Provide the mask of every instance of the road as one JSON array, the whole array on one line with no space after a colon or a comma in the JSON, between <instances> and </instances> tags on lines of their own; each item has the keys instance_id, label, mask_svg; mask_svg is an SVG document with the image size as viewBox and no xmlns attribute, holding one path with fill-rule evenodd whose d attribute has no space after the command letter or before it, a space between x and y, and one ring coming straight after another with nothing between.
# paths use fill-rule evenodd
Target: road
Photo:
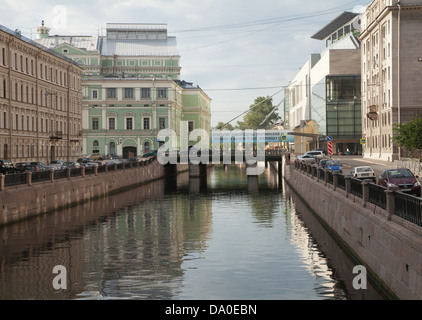
<instances>
[{"instance_id":1,"label":"road","mask_svg":"<svg viewBox=\"0 0 422 320\"><path fill-rule=\"evenodd\" d=\"M381 161L379 160L365 159L361 156L332 156L332 159L340 161L340 162L343 166L343 173L345 174L350 172L353 167L359 166L363 166L367 165L371 167L375 172L377 176L381 173L382 170L389 168L394 168L394 164L391 162Z\"/></svg>"}]
</instances>

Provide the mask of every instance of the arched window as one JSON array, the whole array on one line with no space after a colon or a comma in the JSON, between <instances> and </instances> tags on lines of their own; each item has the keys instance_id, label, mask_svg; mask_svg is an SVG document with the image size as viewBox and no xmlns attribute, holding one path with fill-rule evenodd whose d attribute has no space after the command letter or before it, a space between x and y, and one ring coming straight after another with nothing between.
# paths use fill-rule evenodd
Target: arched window
<instances>
[{"instance_id":1,"label":"arched window","mask_svg":"<svg viewBox=\"0 0 422 320\"><path fill-rule=\"evenodd\" d=\"M144 153L146 153L150 151L150 141L149 143L148 141L144 143Z\"/></svg>"},{"instance_id":2,"label":"arched window","mask_svg":"<svg viewBox=\"0 0 422 320\"><path fill-rule=\"evenodd\" d=\"M110 155L115 155L116 151L116 146L115 142L110 142Z\"/></svg>"}]
</instances>

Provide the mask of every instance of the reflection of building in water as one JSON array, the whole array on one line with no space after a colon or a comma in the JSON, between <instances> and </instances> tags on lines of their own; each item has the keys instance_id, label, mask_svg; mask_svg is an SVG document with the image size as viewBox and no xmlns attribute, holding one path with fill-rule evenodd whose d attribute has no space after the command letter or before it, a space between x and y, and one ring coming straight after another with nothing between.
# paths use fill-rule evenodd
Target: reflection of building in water
<instances>
[{"instance_id":1,"label":"reflection of building in water","mask_svg":"<svg viewBox=\"0 0 422 320\"><path fill-rule=\"evenodd\" d=\"M183 271L182 264L185 257L191 253L200 252L206 248L206 241L210 232L212 212L210 198L192 199L190 194L179 194L175 196L169 196L152 199L121 209L113 216L85 236L85 254L89 267L86 291L98 291L109 297L126 296L148 299L162 299L171 298L174 290L180 287L180 283L183 279Z\"/></svg>"},{"instance_id":2,"label":"reflection of building in water","mask_svg":"<svg viewBox=\"0 0 422 320\"><path fill-rule=\"evenodd\" d=\"M212 213L209 198L191 199L189 193L163 197L164 181L158 181L127 192L93 201L80 206L5 227L0 231L3 241L0 245L0 299L56 299L87 298L118 295L145 298L171 298L173 287L182 280L183 270L181 265L185 256L205 249L210 229ZM57 292L51 285L56 274L52 273L54 265L64 265L68 273L68 289Z\"/></svg>"},{"instance_id":3,"label":"reflection of building in water","mask_svg":"<svg viewBox=\"0 0 422 320\"><path fill-rule=\"evenodd\" d=\"M317 244L311 236L309 230L305 227L303 222L298 215L291 212L294 211L292 202L286 202L285 211L287 221L285 225L289 228L289 232L293 235L290 238L292 243L296 248L302 257L305 265L308 265L308 270L315 280L315 290L326 297L338 297L342 291L337 289L337 284L333 277L332 271L329 267L329 263L325 257L321 255L321 251L317 246Z\"/></svg>"}]
</instances>

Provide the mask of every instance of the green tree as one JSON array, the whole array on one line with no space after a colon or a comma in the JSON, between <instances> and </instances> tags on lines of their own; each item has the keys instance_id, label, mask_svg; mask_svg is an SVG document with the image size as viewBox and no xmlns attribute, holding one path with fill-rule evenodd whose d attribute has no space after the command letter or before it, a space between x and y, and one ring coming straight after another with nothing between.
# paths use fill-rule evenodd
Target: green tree
<instances>
[{"instance_id":1,"label":"green tree","mask_svg":"<svg viewBox=\"0 0 422 320\"><path fill-rule=\"evenodd\" d=\"M240 129L257 129L260 125L260 128L265 128L271 124L275 123L281 118L276 111L272 112L274 107L272 102L272 98L268 97L259 97L255 99L254 105L250 106L250 110L244 117L243 122L239 121L237 126Z\"/></svg>"},{"instance_id":2,"label":"green tree","mask_svg":"<svg viewBox=\"0 0 422 320\"><path fill-rule=\"evenodd\" d=\"M219 130L233 130L234 128L230 123L226 124L223 122L219 122L215 128Z\"/></svg>"},{"instance_id":3,"label":"green tree","mask_svg":"<svg viewBox=\"0 0 422 320\"><path fill-rule=\"evenodd\" d=\"M411 156L413 150L418 149L422 149L422 119L417 116L414 119L405 124L399 124L394 126L393 130L396 135L391 139L395 143L400 147L404 148L408 151L410 156Z\"/></svg>"}]
</instances>

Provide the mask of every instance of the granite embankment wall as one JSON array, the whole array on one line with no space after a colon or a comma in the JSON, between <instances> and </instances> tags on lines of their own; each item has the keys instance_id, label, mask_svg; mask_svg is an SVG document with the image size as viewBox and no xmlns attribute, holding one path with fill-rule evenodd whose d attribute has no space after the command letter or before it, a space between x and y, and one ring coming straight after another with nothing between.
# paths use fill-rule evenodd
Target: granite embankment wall
<instances>
[{"instance_id":1,"label":"granite embankment wall","mask_svg":"<svg viewBox=\"0 0 422 320\"><path fill-rule=\"evenodd\" d=\"M119 192L157 180L165 177L167 169L156 160L150 160L146 165L126 168L122 170L104 172L93 175L80 176L67 179L63 179L16 186L7 187L0 191L0 226L48 213L64 208L76 205L97 198L110 194ZM172 174L176 174L188 170L188 164L184 165L177 165L176 170L172 169Z\"/></svg>"},{"instance_id":2,"label":"granite embankment wall","mask_svg":"<svg viewBox=\"0 0 422 320\"><path fill-rule=\"evenodd\" d=\"M357 264L364 265L367 269L369 275L375 279L385 291L390 293L392 298L411 300L422 299L422 228L397 216L388 215L387 211L370 203L363 203L362 198L356 197L339 188L334 189L333 185L295 168L291 166L284 166L284 175L286 183L313 212L317 215L319 219L350 254L355 259Z\"/></svg>"}]
</instances>

